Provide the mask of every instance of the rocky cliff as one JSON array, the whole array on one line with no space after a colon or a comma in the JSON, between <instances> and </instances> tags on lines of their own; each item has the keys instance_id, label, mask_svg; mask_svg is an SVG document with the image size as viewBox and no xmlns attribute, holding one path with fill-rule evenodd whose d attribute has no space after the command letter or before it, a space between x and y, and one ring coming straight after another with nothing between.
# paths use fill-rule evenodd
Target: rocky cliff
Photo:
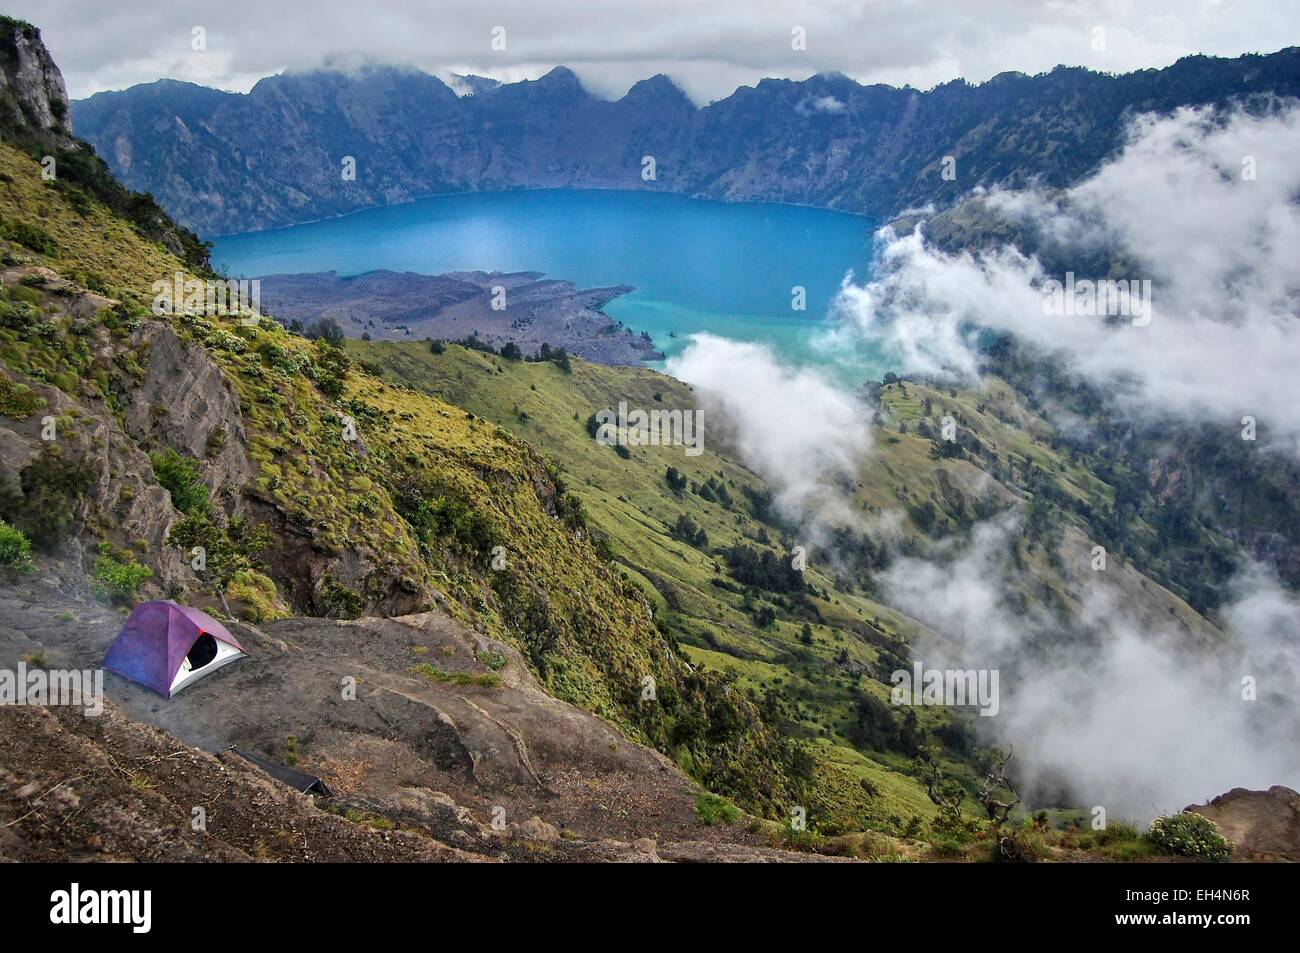
<instances>
[{"instance_id":1,"label":"rocky cliff","mask_svg":"<svg viewBox=\"0 0 1300 953\"><path fill-rule=\"evenodd\" d=\"M194 233L178 225L162 212L151 195L136 193L120 185L89 144L73 135L68 99L62 75L42 41L40 31L32 24L0 15L0 139L42 163L51 185L79 203L90 197L100 201L192 267L207 270L208 248Z\"/></svg>"}]
</instances>

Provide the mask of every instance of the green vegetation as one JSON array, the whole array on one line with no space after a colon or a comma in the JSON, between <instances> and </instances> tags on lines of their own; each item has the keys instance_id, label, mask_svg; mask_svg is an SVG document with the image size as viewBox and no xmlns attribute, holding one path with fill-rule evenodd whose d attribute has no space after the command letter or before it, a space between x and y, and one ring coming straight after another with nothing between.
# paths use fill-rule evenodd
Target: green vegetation
<instances>
[{"instance_id":1,"label":"green vegetation","mask_svg":"<svg viewBox=\"0 0 1300 953\"><path fill-rule=\"evenodd\" d=\"M0 519L0 566L23 570L32 567L32 555L31 544L27 537L21 531Z\"/></svg>"},{"instance_id":2,"label":"green vegetation","mask_svg":"<svg viewBox=\"0 0 1300 953\"><path fill-rule=\"evenodd\" d=\"M703 792L697 796L694 808L696 814L705 826L730 825L740 818L741 813L737 807L725 799L707 792Z\"/></svg>"},{"instance_id":3,"label":"green vegetation","mask_svg":"<svg viewBox=\"0 0 1300 953\"><path fill-rule=\"evenodd\" d=\"M1186 812L1175 815L1158 817L1151 825L1146 834L1146 839L1161 853L1209 861L1223 861L1228 859L1232 852L1232 844L1222 833L1214 822L1195 812Z\"/></svg>"},{"instance_id":4,"label":"green vegetation","mask_svg":"<svg viewBox=\"0 0 1300 953\"><path fill-rule=\"evenodd\" d=\"M107 597L115 603L129 603L143 584L153 576L153 571L128 555L115 554L108 543L101 546L92 570L92 583L97 593Z\"/></svg>"},{"instance_id":5,"label":"green vegetation","mask_svg":"<svg viewBox=\"0 0 1300 953\"><path fill-rule=\"evenodd\" d=\"M877 514L906 512L896 537L847 529L830 540L841 560L832 565L814 550L803 572L791 562L799 538L756 475L711 446L694 458L673 447L608 448L596 444L584 422L621 399L636 407L694 408L691 389L648 369L599 367L554 351L543 360L506 360L477 346L342 341L327 327L313 341L266 321L184 314L155 320L147 311L150 284L184 266L93 198L45 187L29 158L0 145L0 221L37 222L51 243L37 249L0 234L0 256L43 266L110 292L116 301L75 317L59 302L72 292L42 275L0 293L0 413L25 420L47 405L32 384L62 392L78 410L58 415L59 438L22 467L20 485L0 499L0 516L43 551L71 535L106 540L91 569L97 590L126 603L153 578L147 548L121 536L108 509L164 487L180 514L166 544L207 554L197 585L230 599L253 621L293 611L346 618L444 605L457 619L518 649L547 692L606 718L630 739L655 746L709 790L696 812L722 823L737 804L758 816L787 819L792 804L808 807L808 830L776 830L780 841L804 849L835 850L836 838L871 831L931 842L937 852L967 859L1035 860L1065 844L1129 859L1154 848L1148 839L1007 827L999 842L976 820L977 749L963 715L889 704L888 673L906 664L922 626L880 602L874 577L898 555L916 555L1021 499L1028 501L1015 556L1031 581L1024 608L1057 612L1073 598L1052 540L1066 528L1090 544L1105 527L1143 524L1145 545L1167 530L1185 555L1203 535L1195 512L1166 526L1149 505L1120 506L1138 487L1130 469L1096 465L1103 454L1068 446L1019 388L993 376L976 392L893 378L878 387L877 452L846 489L868 525ZM96 445L81 408L122 424L148 365L140 338L162 327L212 360L237 397L253 476L244 494L250 521L229 518L204 487L205 462L164 448L106 504L88 506L105 458L132 447ZM432 681L496 689L504 655L481 653L485 673L450 672L425 663L415 670ZM1182 599L1152 582L1149 598L1190 627L1204 623ZM236 431L220 426L206 437L208 460L228 446ZM934 440L938 420L950 413L960 424L955 444ZM1166 568L1172 586L1189 563L1180 557ZM984 492L990 477L1015 493Z\"/></svg>"},{"instance_id":6,"label":"green vegetation","mask_svg":"<svg viewBox=\"0 0 1300 953\"><path fill-rule=\"evenodd\" d=\"M169 493L176 509L185 514L193 516L206 516L210 510L209 493L202 481L197 462L182 457L173 449L167 448L163 451L150 454L150 459L156 479Z\"/></svg>"},{"instance_id":7,"label":"green vegetation","mask_svg":"<svg viewBox=\"0 0 1300 953\"><path fill-rule=\"evenodd\" d=\"M347 341L346 351L366 370L449 401L529 442L550 460L562 462L565 495L576 495L596 543L614 559L619 576L653 606L654 622L676 652L728 681L733 691L797 744L782 755L796 782L774 813L783 816L788 803L811 804L810 823L836 830L900 830L910 816L934 813L922 789L905 773L914 739L949 717L929 710L918 716L881 703L892 728L879 734L877 747L860 746L856 740L860 697L888 697L883 678L904 658L907 621L816 560L803 575L792 568L787 531L773 513L768 489L744 468L709 447L698 457L686 457L678 447L641 447L619 457L591 439L593 414L624 399L632 406L693 407L695 398L684 384L645 369L604 367L570 359L569 372L545 362L500 362L474 347ZM510 571L493 573L491 585L516 627L515 639L533 666L553 676L545 661L554 638L541 595L510 561ZM669 736L665 748L688 773L707 780L685 745ZM879 788L889 793L871 799L860 781L888 778ZM718 787L714 789L750 807L743 793Z\"/></svg>"},{"instance_id":8,"label":"green vegetation","mask_svg":"<svg viewBox=\"0 0 1300 953\"><path fill-rule=\"evenodd\" d=\"M448 671L442 670L428 663L420 663L413 668L415 672L432 681L459 686L474 686L491 689L499 688L501 684L501 678L494 673L471 673L459 671Z\"/></svg>"}]
</instances>

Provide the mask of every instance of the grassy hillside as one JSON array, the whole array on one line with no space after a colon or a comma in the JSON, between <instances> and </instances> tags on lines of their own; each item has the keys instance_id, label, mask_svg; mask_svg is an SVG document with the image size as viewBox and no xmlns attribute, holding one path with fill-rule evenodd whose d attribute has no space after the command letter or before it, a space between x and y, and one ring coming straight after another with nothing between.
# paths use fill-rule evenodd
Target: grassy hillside
<instances>
[{"instance_id":1,"label":"grassy hillside","mask_svg":"<svg viewBox=\"0 0 1300 953\"><path fill-rule=\"evenodd\" d=\"M785 565L798 536L774 513L764 484L718 446L695 458L671 447L630 448L624 455L590 439L588 416L623 400L636 407L691 405L687 386L646 369L517 362L457 346L348 342L346 352L290 334L271 320L198 313L154 317L151 286L186 266L100 203L41 180L39 166L17 150L0 147L0 258L7 274L0 334L0 412L19 452L8 460L0 516L29 531L44 553L79 559L91 575L139 565L153 575L128 596L166 593L213 606L222 594L249 618L295 612L345 617L442 605L469 624L518 646L549 691L615 722L630 737L656 746L710 788L770 817L805 805L815 828L829 832L875 827L897 832L936 813L910 763L920 744L937 744L945 771L973 794L978 750L962 715L888 706L888 674L904 662L921 625L880 601L872 576L898 554L917 553L1002 507L1024 507L1029 517L1018 550L1031 579L1024 598L1046 606L1069 605L1078 582L1049 539L1064 526L1090 542L1085 514L1109 507L1115 491L1065 448L1019 392L994 379L979 392L947 392L916 382L891 382L878 391L877 451L864 463L852 495L865 514L906 513L897 542L854 531L836 541L839 564L812 563L797 583L754 567ZM199 434L171 414L167 379L178 375L220 410ZM199 542L235 571L221 581L189 571L184 557ZM1140 597L1202 629L1205 621L1169 592L1154 584ZM951 453L932 437L945 412L961 424L960 447ZM45 447L36 434L46 410L57 410L61 439ZM176 485L175 473L193 472L204 492ZM159 469L168 450L183 462Z\"/></svg>"},{"instance_id":2,"label":"grassy hillside","mask_svg":"<svg viewBox=\"0 0 1300 953\"><path fill-rule=\"evenodd\" d=\"M592 546L583 510L559 476L524 443L471 411L370 377L338 350L289 334L272 321L204 313L156 317L147 310L151 284L185 270L180 261L93 200L71 202L63 189L42 182L38 165L16 150L0 146L0 216L7 226L0 254L7 276L0 333L0 426L14 451L6 462L0 515L32 534L41 555L78 559L89 574L129 579L114 594L123 600L164 594L214 606L215 577L191 572L186 559L193 543L207 546L210 563L240 568L224 585L239 607L350 617L368 611L412 611L437 602L480 629L518 645L549 691L617 723L629 737L658 746L710 787L764 814L782 814L789 803L803 803L810 770L805 757L770 731L745 693L728 691L722 677L693 668L659 630L644 596ZM191 434L159 396L169 379L206 390L215 406L231 400L207 433ZM59 437L47 445L38 434L48 412L57 411ZM654 698L643 700L646 677L655 679ZM159 470L169 449L183 461ZM186 484L191 471L203 491Z\"/></svg>"},{"instance_id":3,"label":"grassy hillside","mask_svg":"<svg viewBox=\"0 0 1300 953\"><path fill-rule=\"evenodd\" d=\"M736 579L723 552L737 545L787 560L797 540L757 503L768 491L760 479L707 441L704 453L691 458L679 447L632 447L626 457L590 438L587 417L624 399L632 407L690 407L695 401L687 385L648 369L606 367L573 359L571 373L550 362L520 362L452 344L436 355L427 344L348 341L347 350L365 367L459 404L517 434L558 465L616 560L655 604L657 617L695 664L727 675L760 699L769 716L788 734L815 744L821 762L873 782L881 794L863 801L861 816L877 823L933 814L934 809L915 779L895 772L907 769L909 754L864 741L860 718L866 695L887 704L889 675L907 656L907 642L920 625L873 599L865 588L827 566L809 563L804 592L774 592ZM920 710L915 735L950 723L948 712ZM694 545L672 532L683 516L708 539ZM970 779L963 752L952 751L949 769ZM686 487L675 490L666 477L670 466L686 478ZM776 617L766 626L759 620L764 608Z\"/></svg>"},{"instance_id":4,"label":"grassy hillside","mask_svg":"<svg viewBox=\"0 0 1300 953\"><path fill-rule=\"evenodd\" d=\"M911 757L922 742L938 743L947 772L975 792L976 740L965 720L934 709L900 713L887 705L889 673L909 659L909 645L924 627L881 601L873 576L896 556L927 553L931 546L1006 508L1024 511L1015 557L1023 571L1018 596L1027 608L1067 613L1077 609L1095 540L1094 528L1080 514L1105 513L1113 504L1115 489L1091 472L1088 459L1061 447L1052 428L1025 397L996 377L964 392L896 378L876 389L875 449L860 467L851 496L867 524L889 512L904 514L893 540L871 531L846 532L836 540L837 561L810 564L803 592L774 592L738 576L726 553L739 545L786 559L799 536L765 505L766 486L714 440L695 458L678 447L631 447L623 454L592 439L586 422L592 413L627 400L629 407L691 407L695 397L685 384L648 369L607 367L571 360L569 372L554 363L511 360L458 345L349 341L346 348L365 368L461 405L518 435L559 465L609 549L657 608L657 616L695 664L724 674L752 692L782 731L813 744L820 766L835 765L834 788L848 773L870 792L863 814L875 822L933 815L934 807L912 775ZM1180 598L1127 565L1116 575L1148 618L1177 618L1193 638L1214 639L1216 630ZM959 440L949 450L938 437L946 414L958 424ZM682 518L708 539L679 531ZM686 478L675 486L666 478L670 467Z\"/></svg>"}]
</instances>

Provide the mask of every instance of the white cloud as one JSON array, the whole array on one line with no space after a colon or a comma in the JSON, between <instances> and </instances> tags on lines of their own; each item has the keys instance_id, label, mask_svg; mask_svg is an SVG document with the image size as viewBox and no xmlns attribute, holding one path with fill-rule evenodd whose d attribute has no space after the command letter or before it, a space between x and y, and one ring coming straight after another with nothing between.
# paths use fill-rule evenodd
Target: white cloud
<instances>
[{"instance_id":1,"label":"white cloud","mask_svg":"<svg viewBox=\"0 0 1300 953\"><path fill-rule=\"evenodd\" d=\"M230 0L218 6L146 0L116 0L108 17L100 0L10 0L8 12L40 25L75 98L171 75L245 92L258 77L288 69L314 67L334 54L355 53L386 62L504 78L568 64L598 93L617 96L637 80L665 71L700 103L770 75L800 79L821 71L839 71L861 81L930 86L960 77L979 82L1005 70L1044 71L1062 63L1115 72L1164 66L1189 53L1228 55L1272 51L1294 41L1300 28L1300 9L1270 0L1199 4L1191 11L1183 0L1152 0L1139 5L1115 0L1076 0L1044 6L1036 0L936 0L922 5L906 0L675 0L634 0L597 6L578 0L503 0L486 8L459 0L357 3L353 0ZM191 29L200 24L208 29L208 53L190 51ZM498 52L489 47L490 29L505 26L508 48ZM799 25L807 30L807 50L791 49L791 29ZM1105 44L1096 49L1093 30L1105 27Z\"/></svg>"},{"instance_id":2,"label":"white cloud","mask_svg":"<svg viewBox=\"0 0 1300 953\"><path fill-rule=\"evenodd\" d=\"M693 386L706 416L706 444L723 424L739 457L774 489L778 505L792 519L851 520L839 489L844 482L852 479L863 456L869 451L871 407L833 384L812 369L784 367L765 346L700 334L692 336L686 348L668 362L667 372Z\"/></svg>"},{"instance_id":3,"label":"white cloud","mask_svg":"<svg viewBox=\"0 0 1300 953\"><path fill-rule=\"evenodd\" d=\"M1047 315L1039 283L1045 278L1038 261L1009 246L978 254L945 255L925 243L920 232L901 238L885 234L874 279L861 288L845 287L838 312L866 336L877 340L906 368L930 374L948 370L968 377L977 371L976 328L1008 331L1033 344L1062 353L1077 372L1125 391L1130 409L1160 411L1237 426L1244 415L1254 416L1284 444L1300 455L1300 418L1289 409L1300 403L1300 379L1293 367L1300 349L1300 260L1294 250L1300 246L1300 163L1300 107L1262 117L1183 110L1167 118L1139 117L1122 155L1063 196L1027 193L991 195L987 204L1009 218L1030 224L1053 243L1071 249L1123 248L1136 273L1122 277L1153 280L1152 318L1144 327L1125 321L1111 327L1101 318ZM1243 178L1243 159L1253 160L1256 178Z\"/></svg>"},{"instance_id":4,"label":"white cloud","mask_svg":"<svg viewBox=\"0 0 1300 953\"><path fill-rule=\"evenodd\" d=\"M922 640L914 649L915 657L931 668L952 665L1000 670L1000 710L995 717L974 719L999 745L1015 745L1017 774L1030 794L1055 791L1063 780L1076 804L1105 806L1109 817L1144 821L1238 787L1300 786L1300 750L1294 743L1300 720L1293 687L1300 682L1300 604L1261 569L1252 568L1234 580L1235 599L1222 611L1227 638L1215 651L1200 650L1176 624L1156 625L1136 619L1118 594L1101 580L1086 587L1078 620L1065 630L1060 621L1025 613L1011 598L1021 578L1008 557L1017 529L1015 517L1002 517L977 527L967 547L941 552L941 560L901 559L880 578L888 603L920 619L956 647L957 658L944 658L942 646ZM1257 680L1258 700L1243 700L1241 679L1249 675Z\"/></svg>"}]
</instances>

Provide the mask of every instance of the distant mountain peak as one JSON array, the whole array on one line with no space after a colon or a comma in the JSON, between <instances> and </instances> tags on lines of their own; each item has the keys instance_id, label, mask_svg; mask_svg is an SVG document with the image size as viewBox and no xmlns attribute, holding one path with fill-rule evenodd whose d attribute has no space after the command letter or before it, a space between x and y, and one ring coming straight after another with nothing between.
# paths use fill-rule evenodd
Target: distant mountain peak
<instances>
[{"instance_id":1,"label":"distant mountain peak","mask_svg":"<svg viewBox=\"0 0 1300 953\"><path fill-rule=\"evenodd\" d=\"M623 98L624 102L631 102L655 100L665 102L677 100L693 106L689 98L670 76L661 73L637 82L630 88Z\"/></svg>"},{"instance_id":2,"label":"distant mountain peak","mask_svg":"<svg viewBox=\"0 0 1300 953\"><path fill-rule=\"evenodd\" d=\"M565 66L556 66L539 78L536 82L554 86L570 86L581 89L582 85L577 75L569 68Z\"/></svg>"},{"instance_id":3,"label":"distant mountain peak","mask_svg":"<svg viewBox=\"0 0 1300 953\"><path fill-rule=\"evenodd\" d=\"M451 73L448 78L448 84L458 96L475 95L499 88L502 84L500 80L473 74L465 74Z\"/></svg>"}]
</instances>

